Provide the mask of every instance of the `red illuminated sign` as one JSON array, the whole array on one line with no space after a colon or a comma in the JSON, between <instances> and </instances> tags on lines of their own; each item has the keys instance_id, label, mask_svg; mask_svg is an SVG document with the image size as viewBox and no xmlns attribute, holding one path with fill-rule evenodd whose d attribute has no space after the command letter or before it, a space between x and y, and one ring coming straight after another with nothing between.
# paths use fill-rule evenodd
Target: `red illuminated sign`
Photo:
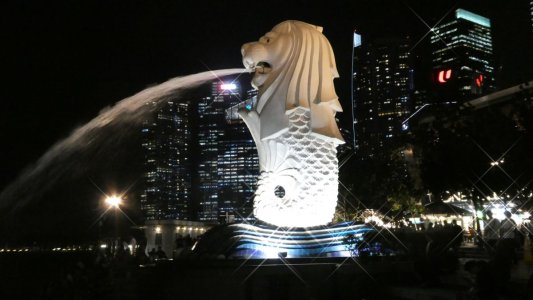
<instances>
[{"instance_id":1,"label":"red illuminated sign","mask_svg":"<svg viewBox=\"0 0 533 300\"><path fill-rule=\"evenodd\" d=\"M438 72L438 76L437 79L439 83L443 84L445 83L451 78L452 74L452 70L450 69L445 69L447 70L442 70Z\"/></svg>"},{"instance_id":2,"label":"red illuminated sign","mask_svg":"<svg viewBox=\"0 0 533 300\"><path fill-rule=\"evenodd\" d=\"M481 88L482 84L483 84L484 76L481 74L479 74L477 78L476 76L475 83L478 88Z\"/></svg>"}]
</instances>

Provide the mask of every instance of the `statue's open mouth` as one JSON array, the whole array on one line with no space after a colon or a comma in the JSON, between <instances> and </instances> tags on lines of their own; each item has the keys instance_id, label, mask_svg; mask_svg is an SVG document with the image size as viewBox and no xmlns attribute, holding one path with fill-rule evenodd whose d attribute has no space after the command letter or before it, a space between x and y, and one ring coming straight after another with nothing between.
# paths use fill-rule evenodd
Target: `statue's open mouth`
<instances>
[{"instance_id":1,"label":"statue's open mouth","mask_svg":"<svg viewBox=\"0 0 533 300\"><path fill-rule=\"evenodd\" d=\"M260 62L258 62L255 67L255 72L261 74L268 74L271 70L272 68L270 64L266 62L262 61Z\"/></svg>"},{"instance_id":2,"label":"statue's open mouth","mask_svg":"<svg viewBox=\"0 0 533 300\"><path fill-rule=\"evenodd\" d=\"M252 81L252 86L258 89L263 85L269 76L268 74L272 71L272 67L271 64L265 61L260 61L257 63L251 62L253 61L248 61L248 70L250 70L250 72L254 72L254 75Z\"/></svg>"}]
</instances>

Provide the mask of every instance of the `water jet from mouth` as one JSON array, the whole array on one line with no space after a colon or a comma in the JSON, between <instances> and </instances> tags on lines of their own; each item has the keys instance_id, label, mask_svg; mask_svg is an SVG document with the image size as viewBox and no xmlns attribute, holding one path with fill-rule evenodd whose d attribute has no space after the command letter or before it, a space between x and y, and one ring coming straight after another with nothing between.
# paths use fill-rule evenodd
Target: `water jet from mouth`
<instances>
[{"instance_id":1,"label":"water jet from mouth","mask_svg":"<svg viewBox=\"0 0 533 300\"><path fill-rule=\"evenodd\" d=\"M245 68L208 71L186 76L173 78L156 86L150 87L132 96L117 102L114 106L105 108L93 119L84 125L76 129L66 138L57 142L40 157L36 162L25 169L16 180L6 187L0 194L0 211L7 212L12 212L25 207L32 201L51 189L63 179L82 175L87 168L87 164L99 159L103 159L107 149L120 146L122 142L128 141L134 133L139 131L139 127L145 119L160 107L170 95L175 99L182 92L223 76L247 72ZM154 103L157 105L145 105L148 103ZM80 160L81 155L84 159Z\"/></svg>"}]
</instances>

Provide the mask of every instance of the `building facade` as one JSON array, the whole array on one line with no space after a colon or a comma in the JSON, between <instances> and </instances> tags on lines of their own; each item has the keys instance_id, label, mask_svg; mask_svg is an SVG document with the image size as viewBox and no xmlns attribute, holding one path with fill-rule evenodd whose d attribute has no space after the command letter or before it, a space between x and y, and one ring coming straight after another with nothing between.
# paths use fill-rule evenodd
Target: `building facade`
<instances>
[{"instance_id":1,"label":"building facade","mask_svg":"<svg viewBox=\"0 0 533 300\"><path fill-rule=\"evenodd\" d=\"M491 21L487 18L463 9L456 9L452 19L436 27L432 31L431 41L432 53L432 74L434 89L433 97L436 102L463 103L468 100L493 92L496 88L495 83L493 51L491 32Z\"/></svg>"},{"instance_id":2,"label":"building facade","mask_svg":"<svg viewBox=\"0 0 533 300\"><path fill-rule=\"evenodd\" d=\"M257 151L250 133L242 120L237 113L239 109L252 109L256 98L253 91L246 94L247 101L243 100L240 86L237 82L229 83L213 82L211 88L211 95L203 98L198 107L199 119L199 127L198 138L200 159L198 167L200 207L199 212L199 221L218 223L227 223L235 221L252 221L253 196L259 171Z\"/></svg>"},{"instance_id":3,"label":"building facade","mask_svg":"<svg viewBox=\"0 0 533 300\"><path fill-rule=\"evenodd\" d=\"M533 1L530 0L529 3L530 22L530 26L532 27L530 27L532 34L533 32Z\"/></svg>"},{"instance_id":4,"label":"building facade","mask_svg":"<svg viewBox=\"0 0 533 300\"><path fill-rule=\"evenodd\" d=\"M251 221L254 219L252 215L253 211L253 198L259 172L259 166L257 149L249 131L246 125L237 113L241 109L246 109L250 110L255 104L256 98L252 97L247 100L233 106L226 110L226 134L224 139L221 144L221 152L218 157L219 183L219 217L227 222L238 221Z\"/></svg>"},{"instance_id":5,"label":"building facade","mask_svg":"<svg viewBox=\"0 0 533 300\"><path fill-rule=\"evenodd\" d=\"M402 132L402 122L410 115L412 108L412 94L414 87L412 65L410 59L410 40L406 38L377 39L368 43L359 36L358 42L354 44L353 71L353 106L355 146L357 156L361 159L371 158L394 146L398 142Z\"/></svg>"},{"instance_id":6,"label":"building facade","mask_svg":"<svg viewBox=\"0 0 533 300\"><path fill-rule=\"evenodd\" d=\"M153 120L145 121L142 130L143 146L145 157L144 165L145 169L144 179L145 187L141 199L141 207L145 220L191 220L191 214L191 139L190 102L175 102L167 101L158 111ZM157 105L154 103L148 103L145 105Z\"/></svg>"}]
</instances>

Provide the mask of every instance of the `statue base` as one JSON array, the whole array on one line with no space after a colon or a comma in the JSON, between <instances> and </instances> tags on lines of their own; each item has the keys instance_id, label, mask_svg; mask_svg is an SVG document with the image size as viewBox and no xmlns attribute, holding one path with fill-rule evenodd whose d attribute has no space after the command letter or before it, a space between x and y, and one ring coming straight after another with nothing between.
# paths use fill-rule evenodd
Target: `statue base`
<instances>
[{"instance_id":1,"label":"statue base","mask_svg":"<svg viewBox=\"0 0 533 300\"><path fill-rule=\"evenodd\" d=\"M376 246L365 242L365 237L369 234L377 231L370 226L348 222L329 225L305 228L282 228L267 224L253 224L237 223L218 226L205 233L194 248L193 252L196 256L224 258L274 258L281 257L286 258L321 257L347 257L356 256L363 251L379 251L379 249L368 249Z\"/></svg>"}]
</instances>

